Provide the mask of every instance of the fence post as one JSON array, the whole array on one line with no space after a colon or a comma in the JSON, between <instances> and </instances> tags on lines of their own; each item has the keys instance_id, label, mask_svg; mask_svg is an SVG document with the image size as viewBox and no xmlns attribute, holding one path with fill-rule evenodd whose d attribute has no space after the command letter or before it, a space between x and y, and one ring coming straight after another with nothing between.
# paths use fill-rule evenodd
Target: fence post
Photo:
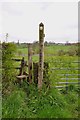
<instances>
[{"instance_id":1,"label":"fence post","mask_svg":"<svg viewBox=\"0 0 80 120\"><path fill-rule=\"evenodd\" d=\"M29 83L32 83L32 44L28 44L28 70L29 76L28 74Z\"/></svg>"},{"instance_id":2,"label":"fence post","mask_svg":"<svg viewBox=\"0 0 80 120\"><path fill-rule=\"evenodd\" d=\"M37 86L38 82L38 62L34 63L33 61L33 75L34 79L33 77L35 85Z\"/></svg>"},{"instance_id":3,"label":"fence post","mask_svg":"<svg viewBox=\"0 0 80 120\"><path fill-rule=\"evenodd\" d=\"M24 56L21 61L21 66L19 75L22 75L23 73L24 61Z\"/></svg>"},{"instance_id":4,"label":"fence post","mask_svg":"<svg viewBox=\"0 0 80 120\"><path fill-rule=\"evenodd\" d=\"M41 89L42 87L43 76L44 64L44 25L45 24L41 23L39 25L39 63L38 76L38 89Z\"/></svg>"}]
</instances>

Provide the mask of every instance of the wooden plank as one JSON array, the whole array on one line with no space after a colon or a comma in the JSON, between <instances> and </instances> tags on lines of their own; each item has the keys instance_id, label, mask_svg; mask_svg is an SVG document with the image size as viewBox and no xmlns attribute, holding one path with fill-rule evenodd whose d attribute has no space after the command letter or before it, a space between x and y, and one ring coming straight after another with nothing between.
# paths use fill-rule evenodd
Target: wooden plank
<instances>
[{"instance_id":1,"label":"wooden plank","mask_svg":"<svg viewBox=\"0 0 80 120\"><path fill-rule=\"evenodd\" d=\"M50 70L80 70L80 68L53 68Z\"/></svg>"},{"instance_id":2,"label":"wooden plank","mask_svg":"<svg viewBox=\"0 0 80 120\"><path fill-rule=\"evenodd\" d=\"M80 78L61 78L61 80L80 80Z\"/></svg>"},{"instance_id":3,"label":"wooden plank","mask_svg":"<svg viewBox=\"0 0 80 120\"><path fill-rule=\"evenodd\" d=\"M80 74L59 74L57 75L64 76L80 76Z\"/></svg>"},{"instance_id":4,"label":"wooden plank","mask_svg":"<svg viewBox=\"0 0 80 120\"><path fill-rule=\"evenodd\" d=\"M57 82L57 84L80 84L80 82Z\"/></svg>"},{"instance_id":5,"label":"wooden plank","mask_svg":"<svg viewBox=\"0 0 80 120\"><path fill-rule=\"evenodd\" d=\"M80 63L80 61L73 61L71 62L66 62L67 63ZM58 61L52 61L55 63L64 63L64 62Z\"/></svg>"},{"instance_id":6,"label":"wooden plank","mask_svg":"<svg viewBox=\"0 0 80 120\"><path fill-rule=\"evenodd\" d=\"M60 88L65 88L69 86L67 85L68 86L64 85L66 86L57 86L53 87L56 88L60 90L62 89ZM76 87L79 87L78 84L75 84Z\"/></svg>"},{"instance_id":7,"label":"wooden plank","mask_svg":"<svg viewBox=\"0 0 80 120\"><path fill-rule=\"evenodd\" d=\"M19 79L27 78L27 76L25 75L21 75L19 76L15 76Z\"/></svg>"},{"instance_id":8,"label":"wooden plank","mask_svg":"<svg viewBox=\"0 0 80 120\"><path fill-rule=\"evenodd\" d=\"M63 88L67 86L65 86L55 86L55 88Z\"/></svg>"},{"instance_id":9,"label":"wooden plank","mask_svg":"<svg viewBox=\"0 0 80 120\"><path fill-rule=\"evenodd\" d=\"M74 62L70 62L73 63L80 63L80 61L72 61Z\"/></svg>"}]
</instances>

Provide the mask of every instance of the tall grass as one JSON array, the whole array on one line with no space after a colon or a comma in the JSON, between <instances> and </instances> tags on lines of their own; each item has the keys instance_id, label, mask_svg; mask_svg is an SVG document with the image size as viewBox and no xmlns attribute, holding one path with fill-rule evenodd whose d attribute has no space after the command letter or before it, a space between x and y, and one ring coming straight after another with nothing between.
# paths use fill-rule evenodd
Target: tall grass
<instances>
[{"instance_id":1,"label":"tall grass","mask_svg":"<svg viewBox=\"0 0 80 120\"><path fill-rule=\"evenodd\" d=\"M27 87L24 89L17 86L16 86L14 91L8 96L5 98L3 98L3 107L2 112L3 118L77 118L78 116L78 109L77 111L78 105L78 101L77 92L73 91L67 94L64 94L56 89L50 88L52 89L47 90L47 91L43 89L41 92L38 92L37 88L32 85L30 86L27 85L27 83L24 83Z\"/></svg>"}]
</instances>

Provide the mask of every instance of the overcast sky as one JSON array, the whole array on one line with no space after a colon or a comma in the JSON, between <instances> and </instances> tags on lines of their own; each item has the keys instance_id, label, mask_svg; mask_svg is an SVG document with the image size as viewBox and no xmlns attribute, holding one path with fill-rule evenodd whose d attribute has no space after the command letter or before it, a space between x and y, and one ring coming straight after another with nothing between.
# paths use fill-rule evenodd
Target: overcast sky
<instances>
[{"instance_id":1,"label":"overcast sky","mask_svg":"<svg viewBox=\"0 0 80 120\"><path fill-rule=\"evenodd\" d=\"M0 4L0 18L3 18L1 19L0 20L2 26L2 30L0 26L0 40L5 40L5 34L7 33L9 34L8 39L8 43L9 41L13 41L18 42L16 41L20 40L20 42L29 42L38 41L39 39L39 23L42 22L43 22L45 29L45 41L53 41L57 43L57 42L61 43L65 43L66 41L73 42L77 42L78 40L78 2L4 2Z\"/></svg>"}]
</instances>

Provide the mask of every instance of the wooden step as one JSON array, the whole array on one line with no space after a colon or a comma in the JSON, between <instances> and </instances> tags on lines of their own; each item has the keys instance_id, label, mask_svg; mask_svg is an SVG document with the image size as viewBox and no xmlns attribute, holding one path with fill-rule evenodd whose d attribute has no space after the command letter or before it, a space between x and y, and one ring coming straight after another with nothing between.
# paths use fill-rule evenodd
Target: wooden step
<instances>
[{"instance_id":1,"label":"wooden step","mask_svg":"<svg viewBox=\"0 0 80 120\"><path fill-rule=\"evenodd\" d=\"M63 88L67 86L65 86L55 86L55 88Z\"/></svg>"},{"instance_id":2,"label":"wooden step","mask_svg":"<svg viewBox=\"0 0 80 120\"><path fill-rule=\"evenodd\" d=\"M16 76L16 78L20 79L27 78L27 75L19 75L21 76Z\"/></svg>"}]
</instances>

